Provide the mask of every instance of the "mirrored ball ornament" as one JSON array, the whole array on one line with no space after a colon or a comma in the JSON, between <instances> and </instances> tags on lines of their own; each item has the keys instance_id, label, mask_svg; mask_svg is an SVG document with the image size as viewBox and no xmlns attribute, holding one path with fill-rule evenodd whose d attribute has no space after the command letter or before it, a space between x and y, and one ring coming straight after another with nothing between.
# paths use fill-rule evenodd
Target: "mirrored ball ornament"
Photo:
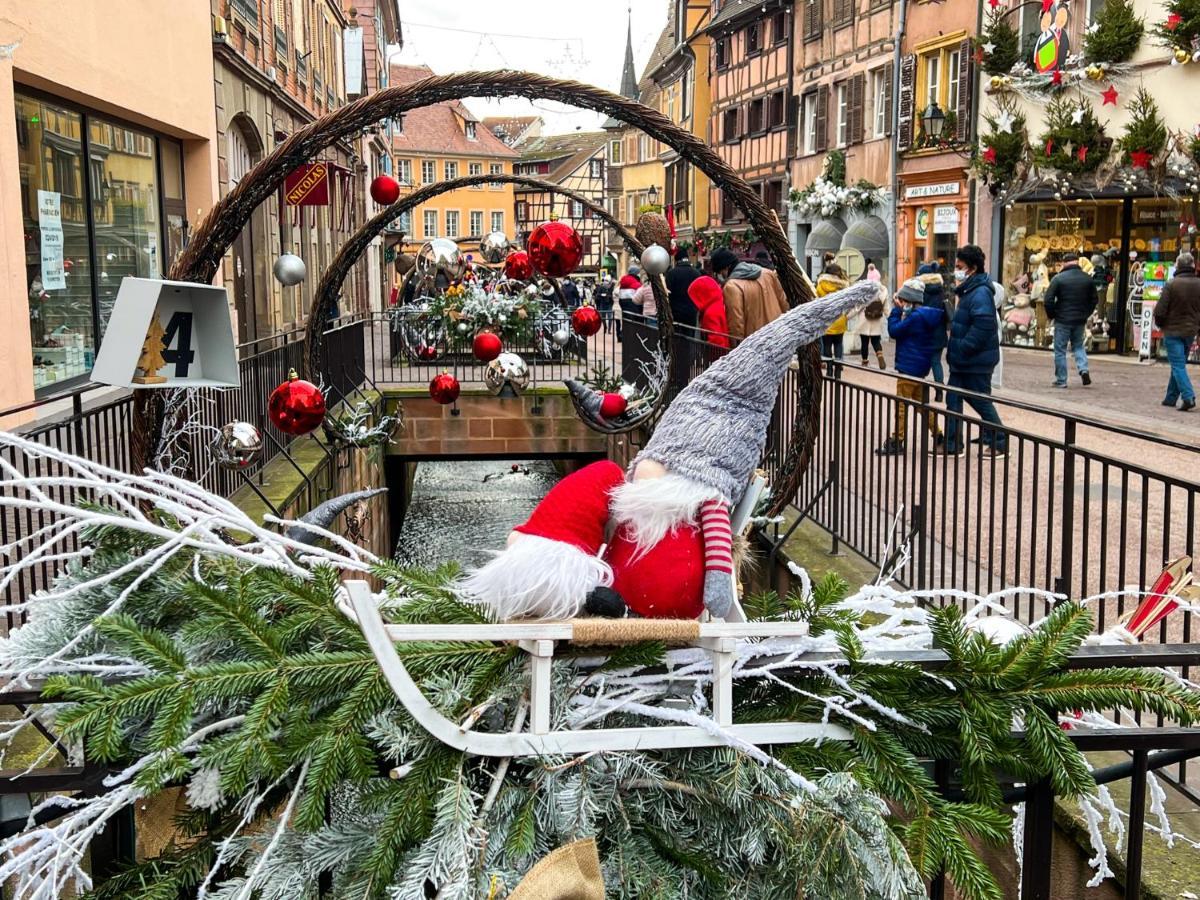
<instances>
[{"instance_id":1,"label":"mirrored ball ornament","mask_svg":"<svg viewBox=\"0 0 1200 900\"><path fill-rule=\"evenodd\" d=\"M466 261L457 244L452 240L444 238L436 238L422 246L417 259L417 272L424 276L444 275L451 280L457 280L465 273Z\"/></svg>"},{"instance_id":2,"label":"mirrored ball ornament","mask_svg":"<svg viewBox=\"0 0 1200 900\"><path fill-rule=\"evenodd\" d=\"M644 270L652 277L663 275L667 272L670 266L670 256L667 250L658 243L647 247L641 256L641 263Z\"/></svg>"},{"instance_id":3,"label":"mirrored ball ornament","mask_svg":"<svg viewBox=\"0 0 1200 900\"><path fill-rule=\"evenodd\" d=\"M299 256L289 253L284 253L277 258L273 266L274 277L285 287L300 285L306 278L306 266L303 260Z\"/></svg>"},{"instance_id":4,"label":"mirrored ball ornament","mask_svg":"<svg viewBox=\"0 0 1200 900\"><path fill-rule=\"evenodd\" d=\"M485 384L493 395L499 395L505 390L506 386L511 388L513 393L519 394L528 386L530 379L530 371L522 357L515 353L505 352L489 363L484 373Z\"/></svg>"},{"instance_id":5,"label":"mirrored ball ornament","mask_svg":"<svg viewBox=\"0 0 1200 900\"><path fill-rule=\"evenodd\" d=\"M223 426L210 446L216 464L225 469L238 470L248 467L263 447L263 439L258 429L250 423L235 420Z\"/></svg>"},{"instance_id":6,"label":"mirrored ball ornament","mask_svg":"<svg viewBox=\"0 0 1200 900\"><path fill-rule=\"evenodd\" d=\"M559 329L552 333L551 340L556 347L563 348L571 341L571 335L569 331L565 329Z\"/></svg>"},{"instance_id":7,"label":"mirrored ball ornament","mask_svg":"<svg viewBox=\"0 0 1200 900\"><path fill-rule=\"evenodd\" d=\"M485 262L492 264L499 264L506 258L511 246L507 237L503 232L495 231L482 238L480 242L480 253Z\"/></svg>"}]
</instances>

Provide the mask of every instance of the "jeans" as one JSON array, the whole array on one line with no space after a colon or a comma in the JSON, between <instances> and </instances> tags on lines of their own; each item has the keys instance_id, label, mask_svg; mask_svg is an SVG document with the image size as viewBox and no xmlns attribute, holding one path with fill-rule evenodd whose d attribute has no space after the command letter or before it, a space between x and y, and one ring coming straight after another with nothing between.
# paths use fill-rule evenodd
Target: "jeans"
<instances>
[{"instance_id":1,"label":"jeans","mask_svg":"<svg viewBox=\"0 0 1200 900\"><path fill-rule=\"evenodd\" d=\"M606 301L602 300L595 301L602 320L604 333L611 331L614 319L614 308L613 301L610 299Z\"/></svg>"},{"instance_id":2,"label":"jeans","mask_svg":"<svg viewBox=\"0 0 1200 900\"><path fill-rule=\"evenodd\" d=\"M951 390L947 392L946 407L948 413L961 414L964 400L972 407L983 421L995 425L1002 425L994 404L989 399L966 397L955 391ZM961 373L951 370L948 382L950 388L960 388L980 394L991 394L991 373ZM945 432L945 445L947 450L957 451L961 448L959 433L963 423L958 417L948 416ZM1003 432L984 427L981 431L981 440L984 445L989 445L998 450L1006 449L1006 436Z\"/></svg>"},{"instance_id":3,"label":"jeans","mask_svg":"<svg viewBox=\"0 0 1200 900\"><path fill-rule=\"evenodd\" d=\"M821 356L827 359L842 360L844 356L844 334L830 335L826 334L821 337ZM826 362L826 377L833 378L837 369L836 365L832 362Z\"/></svg>"},{"instance_id":4,"label":"jeans","mask_svg":"<svg viewBox=\"0 0 1200 900\"><path fill-rule=\"evenodd\" d=\"M1187 356L1190 344L1187 338L1175 336L1165 336L1163 340L1171 370L1165 400L1170 405L1175 405L1181 397L1184 401L1192 402L1197 398L1187 371Z\"/></svg>"},{"instance_id":5,"label":"jeans","mask_svg":"<svg viewBox=\"0 0 1200 900\"><path fill-rule=\"evenodd\" d=\"M945 384L945 372L943 362L943 356L944 350L939 349L933 352L931 359L931 365L932 377L937 384Z\"/></svg>"},{"instance_id":6,"label":"jeans","mask_svg":"<svg viewBox=\"0 0 1200 900\"><path fill-rule=\"evenodd\" d=\"M1056 382L1061 385L1066 385L1068 377L1066 354L1069 341L1072 348L1078 372L1082 374L1088 372L1088 360L1084 344L1085 330L1085 325L1066 325L1054 323L1053 345Z\"/></svg>"}]
</instances>

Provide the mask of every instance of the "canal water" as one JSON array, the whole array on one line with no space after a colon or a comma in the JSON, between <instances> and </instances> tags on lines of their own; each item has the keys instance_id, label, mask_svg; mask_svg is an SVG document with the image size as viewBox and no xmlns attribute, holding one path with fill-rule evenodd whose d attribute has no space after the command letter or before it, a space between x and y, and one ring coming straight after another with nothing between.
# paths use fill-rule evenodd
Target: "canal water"
<instances>
[{"instance_id":1,"label":"canal water","mask_svg":"<svg viewBox=\"0 0 1200 900\"><path fill-rule=\"evenodd\" d=\"M394 558L402 564L427 568L454 561L465 568L485 564L493 552L503 549L508 534L513 527L522 523L560 477L550 461L513 461L423 462L418 466L409 507L405 517Z\"/></svg>"}]
</instances>

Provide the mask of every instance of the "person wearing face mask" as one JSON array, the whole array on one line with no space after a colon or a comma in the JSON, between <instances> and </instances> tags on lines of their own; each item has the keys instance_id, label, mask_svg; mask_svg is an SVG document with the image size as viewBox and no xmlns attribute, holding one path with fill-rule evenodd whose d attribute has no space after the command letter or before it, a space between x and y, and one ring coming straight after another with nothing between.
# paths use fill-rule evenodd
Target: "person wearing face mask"
<instances>
[{"instance_id":1,"label":"person wearing face mask","mask_svg":"<svg viewBox=\"0 0 1200 900\"><path fill-rule=\"evenodd\" d=\"M947 351L949 372L946 408L949 414L943 445L934 452L959 457L964 449L962 421L956 416L962 412L964 399L973 408L984 422L993 425L1002 425L994 403L982 397L967 397L952 388L958 388L980 395L990 394L992 373L1000 358L998 319L995 312L993 283L985 268L985 255L977 245L965 245L957 251L954 272L957 306L951 322ZM1004 432L984 426L980 439L986 457L1003 458L1008 454Z\"/></svg>"},{"instance_id":2,"label":"person wearing face mask","mask_svg":"<svg viewBox=\"0 0 1200 900\"><path fill-rule=\"evenodd\" d=\"M723 290L729 334L732 339L741 340L788 312L790 307L776 273L753 263L740 261L735 253L727 248L720 248L712 254L711 263L715 277L723 286Z\"/></svg>"}]
</instances>

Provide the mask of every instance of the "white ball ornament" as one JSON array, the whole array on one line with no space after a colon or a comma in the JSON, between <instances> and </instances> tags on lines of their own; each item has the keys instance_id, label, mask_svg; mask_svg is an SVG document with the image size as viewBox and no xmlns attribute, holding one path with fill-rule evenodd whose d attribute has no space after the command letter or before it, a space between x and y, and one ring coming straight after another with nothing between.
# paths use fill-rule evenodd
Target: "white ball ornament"
<instances>
[{"instance_id":1,"label":"white ball ornament","mask_svg":"<svg viewBox=\"0 0 1200 900\"><path fill-rule=\"evenodd\" d=\"M670 266L670 256L667 250L659 245L655 244L647 247L641 256L641 263L643 268L652 278L665 274Z\"/></svg>"},{"instance_id":2,"label":"white ball ornament","mask_svg":"<svg viewBox=\"0 0 1200 900\"><path fill-rule=\"evenodd\" d=\"M302 258L294 254L284 253L277 258L273 266L274 277L285 287L292 287L300 284L306 279L306 266Z\"/></svg>"}]
</instances>

